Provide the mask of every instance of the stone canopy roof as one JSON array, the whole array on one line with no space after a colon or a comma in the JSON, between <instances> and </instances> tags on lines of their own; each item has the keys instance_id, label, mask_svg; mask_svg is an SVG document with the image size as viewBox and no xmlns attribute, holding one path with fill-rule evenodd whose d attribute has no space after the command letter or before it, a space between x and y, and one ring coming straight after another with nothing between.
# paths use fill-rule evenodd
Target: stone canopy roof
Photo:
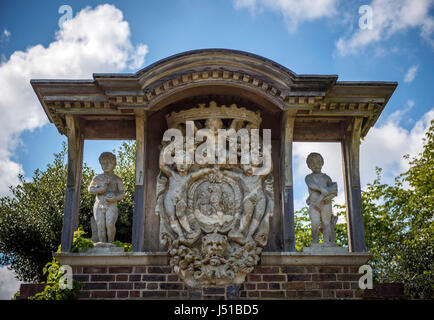
<instances>
[{"instance_id":1,"label":"stone canopy roof","mask_svg":"<svg viewBox=\"0 0 434 320\"><path fill-rule=\"evenodd\" d=\"M276 112L280 110L292 110L300 121L314 120L325 121L339 121L354 117L363 117L362 133L363 137L375 123L397 86L397 82L361 81L338 81L338 75L313 75L297 74L281 65L268 59L246 52L224 49L204 49L185 52L163 59L135 73L95 73L91 80L32 79L31 84L50 122L54 123L60 133L66 134L66 113L81 116L95 116L117 119L134 115L139 109L156 111L170 104L195 95L220 94L237 96L257 103Z\"/></svg>"}]
</instances>

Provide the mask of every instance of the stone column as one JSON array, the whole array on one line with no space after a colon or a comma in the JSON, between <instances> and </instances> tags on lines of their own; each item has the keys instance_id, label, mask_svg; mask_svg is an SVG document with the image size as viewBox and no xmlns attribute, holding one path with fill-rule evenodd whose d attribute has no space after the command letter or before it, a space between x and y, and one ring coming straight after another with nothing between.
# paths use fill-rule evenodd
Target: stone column
<instances>
[{"instance_id":1,"label":"stone column","mask_svg":"<svg viewBox=\"0 0 434 320\"><path fill-rule=\"evenodd\" d=\"M341 144L343 164L343 172L345 185L345 189L347 213L347 222L349 245L350 252L365 252L366 250L364 227L362 208L360 183L359 160L359 154L361 131L363 118L359 117L355 117L350 126L351 129L346 134Z\"/></svg>"},{"instance_id":2,"label":"stone column","mask_svg":"<svg viewBox=\"0 0 434 320\"><path fill-rule=\"evenodd\" d=\"M290 110L283 111L281 139L281 153L280 157L281 161L282 203L283 225L283 251L288 252L295 252L295 232L294 215L293 192L292 152L293 132L295 117L295 111Z\"/></svg>"},{"instance_id":3,"label":"stone column","mask_svg":"<svg viewBox=\"0 0 434 320\"><path fill-rule=\"evenodd\" d=\"M73 232L77 230L78 226L79 214L80 192L82 169L84 140L80 130L78 119L72 115L66 115L66 120L68 143L68 161L67 176L63 223L61 242L61 252L70 252L72 244Z\"/></svg>"},{"instance_id":4,"label":"stone column","mask_svg":"<svg viewBox=\"0 0 434 320\"><path fill-rule=\"evenodd\" d=\"M136 252L143 251L144 247L144 234L145 212L146 187L147 149L147 137L146 133L147 129L147 115L144 109L136 112L135 118L136 130L136 153L135 176L135 188L134 207L132 233L132 251Z\"/></svg>"}]
</instances>

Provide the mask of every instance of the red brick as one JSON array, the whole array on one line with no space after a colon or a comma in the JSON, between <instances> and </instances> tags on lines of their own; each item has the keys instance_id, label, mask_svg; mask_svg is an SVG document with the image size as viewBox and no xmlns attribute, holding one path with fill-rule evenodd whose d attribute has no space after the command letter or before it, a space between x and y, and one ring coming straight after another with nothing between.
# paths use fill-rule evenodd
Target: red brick
<instances>
[{"instance_id":1,"label":"red brick","mask_svg":"<svg viewBox=\"0 0 434 320\"><path fill-rule=\"evenodd\" d=\"M353 289L360 289L359 284L359 282L350 282L350 288Z\"/></svg>"},{"instance_id":2,"label":"red brick","mask_svg":"<svg viewBox=\"0 0 434 320\"><path fill-rule=\"evenodd\" d=\"M146 273L147 271L147 267L136 266L134 269L134 273Z\"/></svg>"},{"instance_id":3,"label":"red brick","mask_svg":"<svg viewBox=\"0 0 434 320\"><path fill-rule=\"evenodd\" d=\"M301 289L305 289L305 282L301 281L294 281L292 282L282 283L282 288L285 289L295 289L299 290Z\"/></svg>"},{"instance_id":4,"label":"red brick","mask_svg":"<svg viewBox=\"0 0 434 320\"><path fill-rule=\"evenodd\" d=\"M257 285L257 289L259 290L268 289L268 284L266 283L258 283Z\"/></svg>"},{"instance_id":5,"label":"red brick","mask_svg":"<svg viewBox=\"0 0 434 320\"><path fill-rule=\"evenodd\" d=\"M317 288L322 289L342 289L342 283L340 282L320 282L318 283L317 284Z\"/></svg>"},{"instance_id":6,"label":"red brick","mask_svg":"<svg viewBox=\"0 0 434 320\"><path fill-rule=\"evenodd\" d=\"M286 292L286 297L291 299L296 298L296 292L298 291L289 290L287 291Z\"/></svg>"},{"instance_id":7,"label":"red brick","mask_svg":"<svg viewBox=\"0 0 434 320\"><path fill-rule=\"evenodd\" d=\"M309 274L288 274L287 276L287 280L288 282L295 281L310 281L312 280L312 276Z\"/></svg>"},{"instance_id":8,"label":"red brick","mask_svg":"<svg viewBox=\"0 0 434 320\"><path fill-rule=\"evenodd\" d=\"M146 288L152 290L158 289L158 284L156 283L147 283Z\"/></svg>"},{"instance_id":9,"label":"red brick","mask_svg":"<svg viewBox=\"0 0 434 320\"><path fill-rule=\"evenodd\" d=\"M120 275L117 275L116 277L116 281L128 281L128 275L124 274Z\"/></svg>"},{"instance_id":10,"label":"red brick","mask_svg":"<svg viewBox=\"0 0 434 320\"><path fill-rule=\"evenodd\" d=\"M321 291L317 290L312 290L310 291L297 291L297 298L305 299L320 298L322 297L322 295Z\"/></svg>"},{"instance_id":11,"label":"red brick","mask_svg":"<svg viewBox=\"0 0 434 320\"><path fill-rule=\"evenodd\" d=\"M106 290L107 288L107 283L98 282L96 283L84 283L84 284L82 288L84 290Z\"/></svg>"},{"instance_id":12,"label":"red brick","mask_svg":"<svg viewBox=\"0 0 434 320\"><path fill-rule=\"evenodd\" d=\"M89 275L75 274L73 275L73 279L79 282L88 282L89 280Z\"/></svg>"},{"instance_id":13,"label":"red brick","mask_svg":"<svg viewBox=\"0 0 434 320\"><path fill-rule=\"evenodd\" d=\"M117 298L128 298L129 296L129 292L127 291L117 291Z\"/></svg>"},{"instance_id":14,"label":"red brick","mask_svg":"<svg viewBox=\"0 0 434 320\"><path fill-rule=\"evenodd\" d=\"M354 298L354 295L353 290L337 290L336 293L336 297L339 298Z\"/></svg>"},{"instance_id":15,"label":"red brick","mask_svg":"<svg viewBox=\"0 0 434 320\"><path fill-rule=\"evenodd\" d=\"M160 283L160 289L165 290L182 290L183 288L183 284L179 283Z\"/></svg>"},{"instance_id":16,"label":"red brick","mask_svg":"<svg viewBox=\"0 0 434 320\"><path fill-rule=\"evenodd\" d=\"M273 282L280 281L284 281L286 280L284 275L263 275L263 281Z\"/></svg>"},{"instance_id":17,"label":"red brick","mask_svg":"<svg viewBox=\"0 0 434 320\"><path fill-rule=\"evenodd\" d=\"M158 281L162 282L166 280L166 276L162 275L143 275L142 277L142 281Z\"/></svg>"},{"instance_id":18,"label":"red brick","mask_svg":"<svg viewBox=\"0 0 434 320\"><path fill-rule=\"evenodd\" d=\"M179 297L180 295L180 291L168 291L168 297Z\"/></svg>"},{"instance_id":19,"label":"red brick","mask_svg":"<svg viewBox=\"0 0 434 320\"><path fill-rule=\"evenodd\" d=\"M256 290L256 284L249 283L245 283L247 284L244 284L244 289L247 290Z\"/></svg>"},{"instance_id":20,"label":"red brick","mask_svg":"<svg viewBox=\"0 0 434 320\"><path fill-rule=\"evenodd\" d=\"M144 282L135 282L134 285L134 289L146 289L146 285L148 285ZM158 286L155 282L155 288L154 288L155 290Z\"/></svg>"},{"instance_id":21,"label":"red brick","mask_svg":"<svg viewBox=\"0 0 434 320\"><path fill-rule=\"evenodd\" d=\"M337 280L340 281L359 281L359 280L361 276L360 274L338 274L337 276Z\"/></svg>"},{"instance_id":22,"label":"red brick","mask_svg":"<svg viewBox=\"0 0 434 320\"><path fill-rule=\"evenodd\" d=\"M253 274L249 274L248 277L248 281L251 282L260 282L262 280L261 275Z\"/></svg>"},{"instance_id":23,"label":"red brick","mask_svg":"<svg viewBox=\"0 0 434 320\"><path fill-rule=\"evenodd\" d=\"M86 274L94 274L103 273L107 273L107 267L95 267L91 266L89 267L83 267L83 273Z\"/></svg>"},{"instance_id":24,"label":"red brick","mask_svg":"<svg viewBox=\"0 0 434 320\"><path fill-rule=\"evenodd\" d=\"M109 269L109 273L131 273L132 271L132 267L124 266L121 266L117 267L110 267Z\"/></svg>"},{"instance_id":25,"label":"red brick","mask_svg":"<svg viewBox=\"0 0 434 320\"><path fill-rule=\"evenodd\" d=\"M131 275L129 275L129 281L141 281L141 275L135 274ZM119 276L121 276L120 274Z\"/></svg>"},{"instance_id":26,"label":"red brick","mask_svg":"<svg viewBox=\"0 0 434 320\"><path fill-rule=\"evenodd\" d=\"M171 268L169 267L148 267L148 273L155 273L164 274L171 273Z\"/></svg>"},{"instance_id":27,"label":"red brick","mask_svg":"<svg viewBox=\"0 0 434 320\"><path fill-rule=\"evenodd\" d=\"M91 296L93 298L115 298L116 294L116 291L92 291Z\"/></svg>"},{"instance_id":28,"label":"red brick","mask_svg":"<svg viewBox=\"0 0 434 320\"><path fill-rule=\"evenodd\" d=\"M312 276L312 281L336 281L336 274L315 274L313 275Z\"/></svg>"},{"instance_id":29,"label":"red brick","mask_svg":"<svg viewBox=\"0 0 434 320\"><path fill-rule=\"evenodd\" d=\"M164 291L142 291L142 297L145 298L165 298L166 296L166 292Z\"/></svg>"},{"instance_id":30,"label":"red brick","mask_svg":"<svg viewBox=\"0 0 434 320\"><path fill-rule=\"evenodd\" d=\"M338 273L342 272L342 268L340 267L334 267L326 266L324 267L318 267L318 272L321 273Z\"/></svg>"},{"instance_id":31,"label":"red brick","mask_svg":"<svg viewBox=\"0 0 434 320\"><path fill-rule=\"evenodd\" d=\"M168 275L167 277L167 281L171 282L169 281L175 282L179 281L179 277L176 275Z\"/></svg>"},{"instance_id":32,"label":"red brick","mask_svg":"<svg viewBox=\"0 0 434 320\"><path fill-rule=\"evenodd\" d=\"M261 298L281 298L285 297L285 292L283 291L261 291Z\"/></svg>"},{"instance_id":33,"label":"red brick","mask_svg":"<svg viewBox=\"0 0 434 320\"><path fill-rule=\"evenodd\" d=\"M331 290L323 290L323 297L326 298L330 298L328 299L335 298L335 291Z\"/></svg>"},{"instance_id":34,"label":"red brick","mask_svg":"<svg viewBox=\"0 0 434 320\"><path fill-rule=\"evenodd\" d=\"M248 297L260 298L259 297L259 292L257 291L251 291L247 293Z\"/></svg>"},{"instance_id":35,"label":"red brick","mask_svg":"<svg viewBox=\"0 0 434 320\"><path fill-rule=\"evenodd\" d=\"M281 268L282 273L306 273L306 271L305 267L299 266L286 266Z\"/></svg>"},{"instance_id":36,"label":"red brick","mask_svg":"<svg viewBox=\"0 0 434 320\"><path fill-rule=\"evenodd\" d=\"M140 291L129 291L129 297L132 298L139 298L140 296Z\"/></svg>"},{"instance_id":37,"label":"red brick","mask_svg":"<svg viewBox=\"0 0 434 320\"><path fill-rule=\"evenodd\" d=\"M280 287L280 283L276 282L277 283L269 283L268 285L268 289L271 290L278 290L282 289Z\"/></svg>"},{"instance_id":38,"label":"red brick","mask_svg":"<svg viewBox=\"0 0 434 320\"><path fill-rule=\"evenodd\" d=\"M109 289L122 289L124 290L133 289L133 283L123 282L119 283L115 282L116 283L110 283L109 285Z\"/></svg>"},{"instance_id":39,"label":"red brick","mask_svg":"<svg viewBox=\"0 0 434 320\"><path fill-rule=\"evenodd\" d=\"M260 273L275 274L279 273L279 267L255 267L255 273Z\"/></svg>"},{"instance_id":40,"label":"red brick","mask_svg":"<svg viewBox=\"0 0 434 320\"><path fill-rule=\"evenodd\" d=\"M115 280L115 276L114 275L102 274L93 274L90 276L90 280L93 282L104 282L113 281Z\"/></svg>"}]
</instances>

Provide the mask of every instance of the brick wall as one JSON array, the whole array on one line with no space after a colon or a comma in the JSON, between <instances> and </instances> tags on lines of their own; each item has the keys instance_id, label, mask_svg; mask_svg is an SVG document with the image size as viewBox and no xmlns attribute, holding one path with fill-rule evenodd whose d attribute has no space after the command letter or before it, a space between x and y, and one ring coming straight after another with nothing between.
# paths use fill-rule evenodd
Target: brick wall
<instances>
[{"instance_id":1,"label":"brick wall","mask_svg":"<svg viewBox=\"0 0 434 320\"><path fill-rule=\"evenodd\" d=\"M363 295L363 291L358 288L358 281L360 277L358 273L358 266L257 266L253 272L247 276L246 282L242 285L214 286L199 288L188 288L168 266L73 266L74 279L82 283L83 287L79 294L79 299L360 299Z\"/></svg>"}]
</instances>

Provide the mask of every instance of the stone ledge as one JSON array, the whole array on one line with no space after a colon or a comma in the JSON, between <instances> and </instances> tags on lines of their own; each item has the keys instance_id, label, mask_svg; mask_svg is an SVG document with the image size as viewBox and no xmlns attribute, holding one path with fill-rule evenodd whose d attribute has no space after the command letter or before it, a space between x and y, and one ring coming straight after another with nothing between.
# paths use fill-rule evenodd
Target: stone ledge
<instances>
[{"instance_id":1,"label":"stone ledge","mask_svg":"<svg viewBox=\"0 0 434 320\"><path fill-rule=\"evenodd\" d=\"M282 265L286 266L297 265L310 265L312 266L316 265L320 266L327 265L362 265L367 263L372 257L372 253L366 252L359 252L339 253L335 254L329 253L327 254L321 253L291 252L266 252L262 253L260 265L271 265L278 266Z\"/></svg>"},{"instance_id":2,"label":"stone ledge","mask_svg":"<svg viewBox=\"0 0 434 320\"><path fill-rule=\"evenodd\" d=\"M105 254L101 253L94 253L90 254L86 252L81 253L56 253L53 255L61 264L73 266L144 266L148 265L159 266L168 266L168 254L164 252L148 253L150 252L131 252L109 253Z\"/></svg>"},{"instance_id":3,"label":"stone ledge","mask_svg":"<svg viewBox=\"0 0 434 320\"><path fill-rule=\"evenodd\" d=\"M157 252L153 253L147 252L125 252L104 254L100 253L89 254L90 253L55 253L53 256L62 264L74 266L144 266L148 265L159 266L168 266L168 255L164 252ZM261 257L261 261L259 265L289 266L296 265L317 265L321 266L326 265L362 265L367 263L372 256L372 253L363 252L339 254L305 253L303 252L264 252Z\"/></svg>"}]
</instances>

